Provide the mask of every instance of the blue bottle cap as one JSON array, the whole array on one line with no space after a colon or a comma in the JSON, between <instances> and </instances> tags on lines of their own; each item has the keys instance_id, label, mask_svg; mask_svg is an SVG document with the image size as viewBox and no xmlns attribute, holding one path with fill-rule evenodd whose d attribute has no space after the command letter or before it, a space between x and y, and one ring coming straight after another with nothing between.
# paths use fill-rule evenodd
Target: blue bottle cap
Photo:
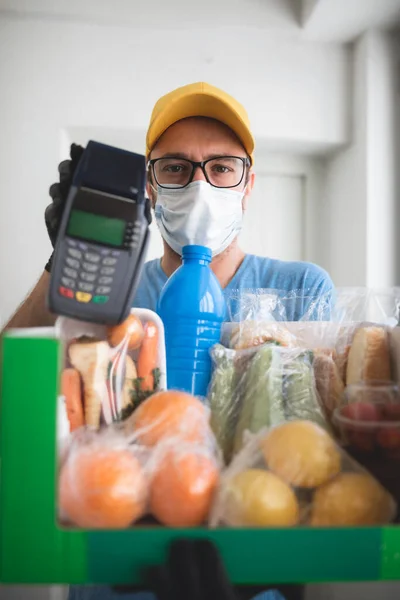
<instances>
[{"instance_id":1,"label":"blue bottle cap","mask_svg":"<svg viewBox=\"0 0 400 600\"><path fill-rule=\"evenodd\" d=\"M182 258L184 259L189 257L192 258L196 258L200 260L204 260L210 262L211 262L212 258L212 252L210 248L204 246L196 245L185 245L182 250Z\"/></svg>"}]
</instances>

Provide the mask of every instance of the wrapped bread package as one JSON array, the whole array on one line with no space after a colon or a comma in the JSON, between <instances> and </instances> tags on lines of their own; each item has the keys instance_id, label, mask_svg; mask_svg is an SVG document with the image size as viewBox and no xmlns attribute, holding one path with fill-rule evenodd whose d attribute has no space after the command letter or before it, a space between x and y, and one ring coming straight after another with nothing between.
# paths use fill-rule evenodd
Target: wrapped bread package
<instances>
[{"instance_id":1,"label":"wrapped bread package","mask_svg":"<svg viewBox=\"0 0 400 600\"><path fill-rule=\"evenodd\" d=\"M331 420L335 409L341 405L345 388L344 381L342 377L338 366L334 358L334 353L329 353L315 352L314 357L313 368L317 392L328 419Z\"/></svg>"},{"instance_id":2,"label":"wrapped bread package","mask_svg":"<svg viewBox=\"0 0 400 600\"><path fill-rule=\"evenodd\" d=\"M374 326L358 328L354 336L348 355L346 374L346 384L349 385L362 382L375 381L391 381L391 368L390 349L388 332L384 327Z\"/></svg>"},{"instance_id":3,"label":"wrapped bread package","mask_svg":"<svg viewBox=\"0 0 400 600\"><path fill-rule=\"evenodd\" d=\"M309 421L297 420L260 430L257 434L249 437L242 449L222 475L210 520L211 527L292 527L296 526L327 527L384 525L392 521L397 513L396 502L377 480L354 461L337 445L329 433L318 425Z\"/></svg>"}]
</instances>

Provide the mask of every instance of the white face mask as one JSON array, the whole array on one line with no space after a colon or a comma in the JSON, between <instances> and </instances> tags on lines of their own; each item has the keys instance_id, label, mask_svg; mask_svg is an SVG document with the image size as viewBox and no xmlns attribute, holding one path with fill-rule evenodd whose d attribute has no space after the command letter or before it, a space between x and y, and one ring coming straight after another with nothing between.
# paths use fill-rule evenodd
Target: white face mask
<instances>
[{"instance_id":1,"label":"white face mask","mask_svg":"<svg viewBox=\"0 0 400 600\"><path fill-rule=\"evenodd\" d=\"M184 188L176 189L168 189L158 186L155 210L155 217L162 236L169 246L181 256L183 246L192 244L205 246L211 249L213 257L220 254L227 248L239 233L242 227L243 214L242 201L245 191L235 191L230 189L213 187L207 182L201 180L193 182Z\"/></svg>"}]
</instances>

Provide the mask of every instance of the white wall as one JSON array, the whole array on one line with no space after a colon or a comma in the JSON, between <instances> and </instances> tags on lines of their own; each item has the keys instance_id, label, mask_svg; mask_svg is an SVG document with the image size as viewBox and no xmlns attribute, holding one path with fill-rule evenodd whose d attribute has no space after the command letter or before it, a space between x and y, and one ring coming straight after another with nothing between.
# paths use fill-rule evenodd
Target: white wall
<instances>
[{"instance_id":1,"label":"white wall","mask_svg":"<svg viewBox=\"0 0 400 600\"><path fill-rule=\"evenodd\" d=\"M144 143L144 133L152 107L158 96L179 85L198 80L206 80L225 89L237 97L248 109L261 148L282 144L338 146L346 140L346 106L347 50L341 46L297 42L270 38L261 31L236 28L229 29L165 31L160 29L155 32L121 27L0 16L0 273L3 291L0 301L0 320L5 320L38 278L51 250L44 225L43 212L48 200L48 186L57 178L57 162L66 155L60 153L64 133L75 128L98 128L129 131Z\"/></svg>"},{"instance_id":2,"label":"white wall","mask_svg":"<svg viewBox=\"0 0 400 600\"><path fill-rule=\"evenodd\" d=\"M365 43L362 39L352 50L353 79L352 84L352 122L351 141L343 151L339 151L327 164L324 199L324 215L322 221L326 242L321 248L324 263L329 265L331 275L336 285L344 286L351 285L363 285L366 281L366 174L366 116L365 97L366 93L365 60Z\"/></svg>"},{"instance_id":3,"label":"white wall","mask_svg":"<svg viewBox=\"0 0 400 600\"><path fill-rule=\"evenodd\" d=\"M399 65L397 45L393 36L380 32L368 32L357 41L352 51L353 79L352 127L351 141L345 149L337 152L327 163L324 205L324 235L327 241L322 262L327 264L335 283L340 286L357 285L367 285L373 287L391 286L399 283L397 243L398 234L397 217L397 206L400 187L396 179L400 157L399 148L400 129L398 116L400 100L399 91Z\"/></svg>"},{"instance_id":4,"label":"white wall","mask_svg":"<svg viewBox=\"0 0 400 600\"><path fill-rule=\"evenodd\" d=\"M396 42L391 36L375 32L367 35L368 87L368 118L367 161L367 183L368 187L367 206L367 285L373 287L382 287L400 282L396 268L398 263L396 238L400 233L396 206L400 199L400 190L397 186L396 176L400 165L400 154L399 149L400 129L396 114L400 103L400 61Z\"/></svg>"}]
</instances>

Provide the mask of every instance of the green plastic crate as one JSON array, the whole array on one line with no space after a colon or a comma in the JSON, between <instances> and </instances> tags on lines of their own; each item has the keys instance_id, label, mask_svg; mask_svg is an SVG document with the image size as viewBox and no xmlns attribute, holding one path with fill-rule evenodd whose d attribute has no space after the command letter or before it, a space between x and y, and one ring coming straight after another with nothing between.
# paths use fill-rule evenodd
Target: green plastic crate
<instances>
[{"instance_id":1,"label":"green plastic crate","mask_svg":"<svg viewBox=\"0 0 400 600\"><path fill-rule=\"evenodd\" d=\"M159 527L144 527L121 531L82 531L61 529L56 520L56 403L63 346L56 338L53 330L26 330L20 334L7 333L2 340L2 362L0 440L0 580L4 583L107 583L111 584L140 583L139 576L142 566L161 562L165 557L168 544L174 537L209 537L220 549L232 581L237 584L298 583L304 582L393 580L400 578L400 527L345 529L218 529L210 531L205 529L170 529Z\"/></svg>"}]
</instances>

